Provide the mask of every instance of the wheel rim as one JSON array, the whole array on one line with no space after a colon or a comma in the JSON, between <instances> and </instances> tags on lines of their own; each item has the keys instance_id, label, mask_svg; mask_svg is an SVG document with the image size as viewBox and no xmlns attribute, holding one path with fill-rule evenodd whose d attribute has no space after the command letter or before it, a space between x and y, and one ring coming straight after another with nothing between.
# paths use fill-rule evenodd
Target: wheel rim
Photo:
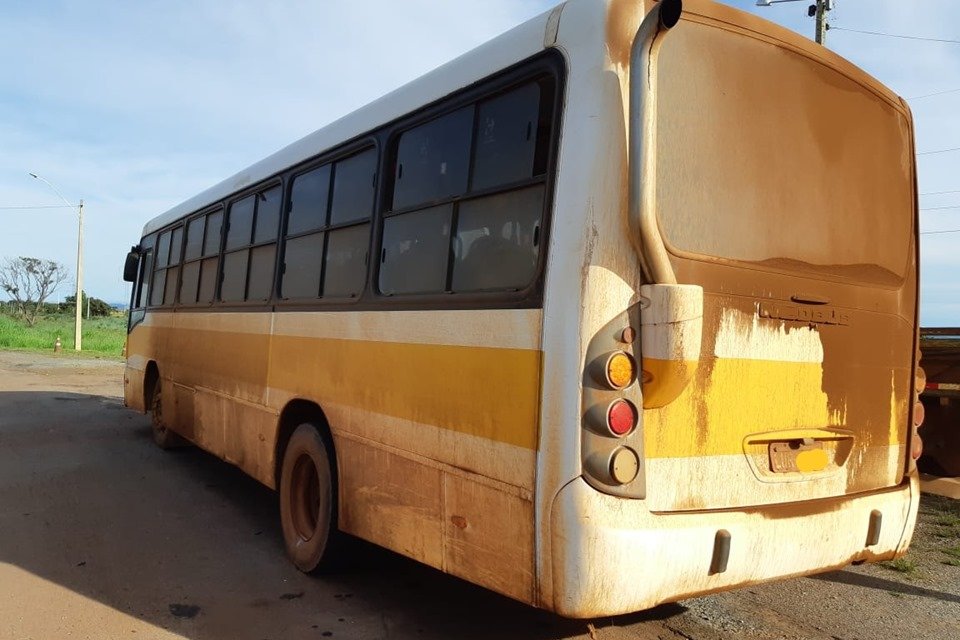
<instances>
[{"instance_id":1,"label":"wheel rim","mask_svg":"<svg viewBox=\"0 0 960 640\"><path fill-rule=\"evenodd\" d=\"M320 496L319 477L314 461L307 455L301 455L295 462L291 478L291 508L292 522L296 533L301 540L308 541L315 535L319 521L320 507Z\"/></svg>"}]
</instances>

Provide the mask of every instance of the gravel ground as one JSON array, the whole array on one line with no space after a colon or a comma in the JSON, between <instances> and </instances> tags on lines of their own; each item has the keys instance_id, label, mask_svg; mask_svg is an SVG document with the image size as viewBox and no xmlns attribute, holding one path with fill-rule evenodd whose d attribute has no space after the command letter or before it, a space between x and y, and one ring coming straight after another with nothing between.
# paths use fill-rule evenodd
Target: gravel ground
<instances>
[{"instance_id":1,"label":"gravel ground","mask_svg":"<svg viewBox=\"0 0 960 640\"><path fill-rule=\"evenodd\" d=\"M720 638L814 640L960 640L960 565L960 501L924 495L913 547L904 560L767 584L667 605L640 614L588 621L571 621L519 604L376 547L358 543L358 564L345 575L310 578L299 573L284 560L274 494L226 463L193 448L167 454L152 446L147 419L121 407L122 362L17 352L0 353L0 640L64 638L190 638L194 640L327 638L600 639L716 640Z\"/></svg>"}]
</instances>

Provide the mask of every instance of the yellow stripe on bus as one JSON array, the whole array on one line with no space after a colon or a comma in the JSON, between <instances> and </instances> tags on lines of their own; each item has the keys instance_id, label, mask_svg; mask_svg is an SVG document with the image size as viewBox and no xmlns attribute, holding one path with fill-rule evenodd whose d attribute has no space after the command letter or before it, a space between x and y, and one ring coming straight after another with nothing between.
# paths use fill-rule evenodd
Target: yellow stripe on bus
<instances>
[{"instance_id":1,"label":"yellow stripe on bus","mask_svg":"<svg viewBox=\"0 0 960 640\"><path fill-rule=\"evenodd\" d=\"M844 406L832 411L827 395L823 390L823 369L820 363L783 362L754 359L718 358L702 362L697 377L675 401L661 408L644 410L645 454L647 458L675 458L743 454L745 437L755 434L792 429L820 429L833 427L852 430L860 445L875 446L899 445L906 441L909 371L897 371L895 379L898 386L895 390L890 379L878 392L878 399L895 410L893 416L904 416L895 425L885 425L882 437L871 435L866 425L847 424Z\"/></svg>"},{"instance_id":2,"label":"yellow stripe on bus","mask_svg":"<svg viewBox=\"0 0 960 640\"><path fill-rule=\"evenodd\" d=\"M316 400L321 406L327 401L484 438L533 450L537 448L538 408L541 354L536 350L439 345L285 336L160 327L140 327L131 334L131 353L165 353L169 371L161 373L187 385L201 386L249 401L266 403L262 395L267 388L281 390L298 397Z\"/></svg>"}]
</instances>

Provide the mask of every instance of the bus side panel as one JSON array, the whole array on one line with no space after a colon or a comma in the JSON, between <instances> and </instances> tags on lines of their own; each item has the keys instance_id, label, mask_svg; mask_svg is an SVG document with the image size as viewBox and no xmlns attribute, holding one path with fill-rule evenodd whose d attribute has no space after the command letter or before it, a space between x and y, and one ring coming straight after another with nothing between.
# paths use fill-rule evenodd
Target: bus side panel
<instances>
[{"instance_id":1,"label":"bus side panel","mask_svg":"<svg viewBox=\"0 0 960 640\"><path fill-rule=\"evenodd\" d=\"M349 437L334 438L340 474L340 528L349 533L412 558L436 568L442 568L441 470Z\"/></svg>"},{"instance_id":2,"label":"bus side panel","mask_svg":"<svg viewBox=\"0 0 960 640\"><path fill-rule=\"evenodd\" d=\"M533 498L516 488L423 459L412 459L400 451L388 450L373 442L342 435L335 438L340 474L340 529L359 537L523 602L532 603L534 590L533 557Z\"/></svg>"}]
</instances>

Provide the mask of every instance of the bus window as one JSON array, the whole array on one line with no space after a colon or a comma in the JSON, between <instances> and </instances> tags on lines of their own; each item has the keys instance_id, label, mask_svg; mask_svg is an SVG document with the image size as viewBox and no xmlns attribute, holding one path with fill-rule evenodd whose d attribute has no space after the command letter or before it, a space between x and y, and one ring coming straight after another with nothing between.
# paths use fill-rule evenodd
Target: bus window
<instances>
[{"instance_id":1,"label":"bus window","mask_svg":"<svg viewBox=\"0 0 960 640\"><path fill-rule=\"evenodd\" d=\"M366 151L336 163L334 174L334 180L330 219L331 225L369 218L373 209L377 154L375 148Z\"/></svg>"},{"instance_id":2,"label":"bus window","mask_svg":"<svg viewBox=\"0 0 960 640\"><path fill-rule=\"evenodd\" d=\"M518 89L480 104L478 108L478 120L471 190L475 191L528 179L533 176L539 126L540 88L537 83L530 83Z\"/></svg>"},{"instance_id":3,"label":"bus window","mask_svg":"<svg viewBox=\"0 0 960 640\"><path fill-rule=\"evenodd\" d=\"M150 306L159 306L163 304L164 300L164 287L166 280L166 268L169 260L171 233L172 231L168 230L160 234L155 255L155 268L151 287Z\"/></svg>"},{"instance_id":4,"label":"bus window","mask_svg":"<svg viewBox=\"0 0 960 640\"><path fill-rule=\"evenodd\" d=\"M329 191L330 173L330 165L325 165L306 173L295 177L291 191L287 225L287 234L291 236L316 229L325 225Z\"/></svg>"},{"instance_id":5,"label":"bus window","mask_svg":"<svg viewBox=\"0 0 960 640\"><path fill-rule=\"evenodd\" d=\"M466 192L474 107L469 106L436 119L402 134L398 144L395 181L392 208L398 210L421 204L434 202Z\"/></svg>"},{"instance_id":6,"label":"bus window","mask_svg":"<svg viewBox=\"0 0 960 640\"><path fill-rule=\"evenodd\" d=\"M248 278L246 300L266 300L270 298L273 288L277 239L280 219L280 205L283 191L279 185L258 194L256 198L256 220L254 230L254 245L250 248Z\"/></svg>"},{"instance_id":7,"label":"bus window","mask_svg":"<svg viewBox=\"0 0 960 640\"><path fill-rule=\"evenodd\" d=\"M184 264L182 268L182 275L179 302L183 304L194 304L197 300L198 283L201 263L198 259L202 256L205 215L192 219L187 225L186 238L184 253Z\"/></svg>"},{"instance_id":8,"label":"bus window","mask_svg":"<svg viewBox=\"0 0 960 640\"><path fill-rule=\"evenodd\" d=\"M535 273L539 247L539 226L543 206L544 186L539 185L529 188L466 201L460 204L454 252L452 291L463 292L502 289L522 289L531 283Z\"/></svg>"},{"instance_id":9,"label":"bus window","mask_svg":"<svg viewBox=\"0 0 960 640\"><path fill-rule=\"evenodd\" d=\"M384 224L379 286L382 293L387 294L437 293L445 290L452 210L452 205L443 205L387 218Z\"/></svg>"},{"instance_id":10,"label":"bus window","mask_svg":"<svg viewBox=\"0 0 960 640\"><path fill-rule=\"evenodd\" d=\"M203 257L200 268L200 277L197 295L197 303L208 303L213 301L216 291L217 271L223 215L222 209L206 215L205 231L203 249Z\"/></svg>"},{"instance_id":11,"label":"bus window","mask_svg":"<svg viewBox=\"0 0 960 640\"><path fill-rule=\"evenodd\" d=\"M251 239L255 206L255 196L251 195L232 204L229 209L222 269L223 273L221 283L220 300L225 301L244 301L248 261L248 252L247 247L250 243Z\"/></svg>"},{"instance_id":12,"label":"bus window","mask_svg":"<svg viewBox=\"0 0 960 640\"><path fill-rule=\"evenodd\" d=\"M357 297L364 288L368 259L370 226L369 222L373 209L375 191L377 154L376 149L370 149L335 163L330 218L330 226L357 223L350 226L340 226L329 231L324 266L322 296L327 297Z\"/></svg>"}]
</instances>

